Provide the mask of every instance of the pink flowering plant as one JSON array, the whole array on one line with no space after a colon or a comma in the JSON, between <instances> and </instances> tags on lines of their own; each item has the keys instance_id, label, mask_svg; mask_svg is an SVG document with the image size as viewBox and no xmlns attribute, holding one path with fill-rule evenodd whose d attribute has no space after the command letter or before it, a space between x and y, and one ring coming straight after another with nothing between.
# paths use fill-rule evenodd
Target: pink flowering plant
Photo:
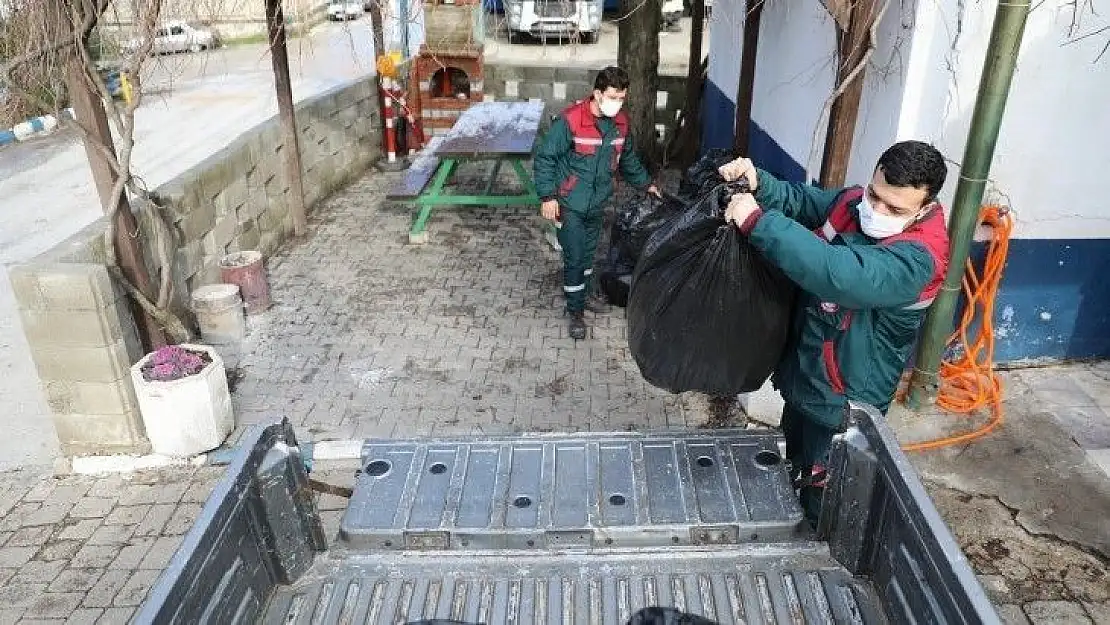
<instances>
[{"instance_id":1,"label":"pink flowering plant","mask_svg":"<svg viewBox=\"0 0 1110 625\"><path fill-rule=\"evenodd\" d=\"M192 351L176 345L161 347L153 354L141 368L142 376L147 381L174 381L200 373L211 361L207 353Z\"/></svg>"}]
</instances>

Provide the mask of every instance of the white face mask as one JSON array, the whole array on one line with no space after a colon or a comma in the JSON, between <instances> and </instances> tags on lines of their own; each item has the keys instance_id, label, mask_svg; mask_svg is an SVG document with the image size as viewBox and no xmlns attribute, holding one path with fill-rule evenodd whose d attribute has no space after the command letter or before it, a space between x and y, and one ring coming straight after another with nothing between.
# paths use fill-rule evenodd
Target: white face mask
<instances>
[{"instance_id":1,"label":"white face mask","mask_svg":"<svg viewBox=\"0 0 1110 625\"><path fill-rule=\"evenodd\" d=\"M884 239L901 233L917 217L899 217L878 213L871 204L865 194L861 199L858 207L860 227L865 234L874 239Z\"/></svg>"},{"instance_id":2,"label":"white face mask","mask_svg":"<svg viewBox=\"0 0 1110 625\"><path fill-rule=\"evenodd\" d=\"M599 108L601 113L607 117L613 117L622 109L623 102L619 100L614 100L603 97L599 98Z\"/></svg>"}]
</instances>

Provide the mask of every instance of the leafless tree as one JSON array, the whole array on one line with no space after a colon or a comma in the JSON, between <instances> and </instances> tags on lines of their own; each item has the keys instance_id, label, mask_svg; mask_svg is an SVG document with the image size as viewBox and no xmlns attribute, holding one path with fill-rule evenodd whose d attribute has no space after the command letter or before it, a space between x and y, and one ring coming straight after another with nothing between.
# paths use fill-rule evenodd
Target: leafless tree
<instances>
[{"instance_id":1,"label":"leafless tree","mask_svg":"<svg viewBox=\"0 0 1110 625\"><path fill-rule=\"evenodd\" d=\"M189 339L190 331L169 308L173 295L173 235L165 208L155 202L141 180L132 174L132 157L135 144L135 112L143 102L142 71L152 52L162 7L162 0L118 0L133 17L133 45L119 57L118 72L131 80L131 99L119 105L98 60L98 29L109 9L119 10L119 4L110 8L109 0L21 0L11 5L0 35L5 45L0 60L0 80L28 109L59 114L70 100L87 104L73 123L82 135L109 226L105 238L108 270L131 296L136 305L148 347L167 339L177 342ZM157 257L159 273L154 285L147 275L142 251L144 238ZM137 227L131 203L141 211L150 211L141 221L150 226L144 231Z\"/></svg>"}]
</instances>

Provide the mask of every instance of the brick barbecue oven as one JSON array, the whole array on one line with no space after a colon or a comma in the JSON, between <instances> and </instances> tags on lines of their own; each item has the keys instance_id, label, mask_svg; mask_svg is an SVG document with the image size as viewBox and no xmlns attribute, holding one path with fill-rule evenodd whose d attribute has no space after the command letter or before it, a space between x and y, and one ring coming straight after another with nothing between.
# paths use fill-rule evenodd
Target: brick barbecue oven
<instances>
[{"instance_id":1,"label":"brick barbecue oven","mask_svg":"<svg viewBox=\"0 0 1110 625\"><path fill-rule=\"evenodd\" d=\"M481 10L480 0L456 0L452 3L445 3L441 0L433 0L424 3L425 21L425 41L412 65L410 85L410 98L426 136L445 133L454 123L458 116L472 104L483 100L484 55L482 46L474 36L475 11Z\"/></svg>"}]
</instances>

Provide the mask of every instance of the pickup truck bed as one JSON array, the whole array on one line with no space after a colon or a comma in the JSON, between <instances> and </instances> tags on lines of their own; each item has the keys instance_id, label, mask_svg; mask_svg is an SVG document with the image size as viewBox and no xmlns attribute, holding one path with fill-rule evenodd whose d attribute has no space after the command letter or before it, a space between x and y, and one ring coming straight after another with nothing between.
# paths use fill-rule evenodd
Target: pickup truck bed
<instances>
[{"instance_id":1,"label":"pickup truck bed","mask_svg":"<svg viewBox=\"0 0 1110 625\"><path fill-rule=\"evenodd\" d=\"M992 607L885 425L866 407L852 407L850 429L835 442L825 509L816 534L805 527L781 457L781 438L769 433L709 430L643 434L559 435L365 442L354 494L341 522L340 535L328 552L307 484L304 463L288 422L257 429L243 448L139 614L139 623L405 623L442 618L469 623L628 623L641 608L664 605L720 623L997 623Z\"/></svg>"}]
</instances>

